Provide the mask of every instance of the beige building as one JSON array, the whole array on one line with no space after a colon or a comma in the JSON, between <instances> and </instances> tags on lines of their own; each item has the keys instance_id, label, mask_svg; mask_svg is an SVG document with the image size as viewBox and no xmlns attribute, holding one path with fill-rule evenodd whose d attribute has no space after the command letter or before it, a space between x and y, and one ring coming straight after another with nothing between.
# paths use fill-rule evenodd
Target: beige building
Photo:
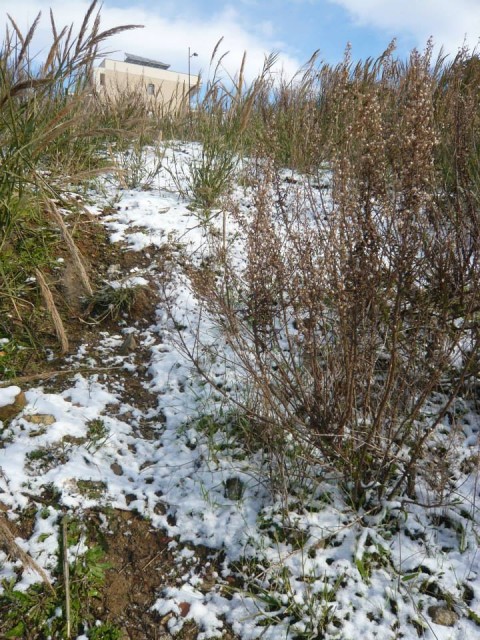
<instances>
[{"instance_id":1,"label":"beige building","mask_svg":"<svg viewBox=\"0 0 480 640\"><path fill-rule=\"evenodd\" d=\"M126 53L124 62L108 59L104 59L99 66L93 70L93 78L94 86L99 95L107 95L113 97L120 92L134 91L145 97L145 100L163 104L170 110L177 110L188 105L189 88L191 95L198 89L199 76L169 71L169 65L164 63Z\"/></svg>"}]
</instances>

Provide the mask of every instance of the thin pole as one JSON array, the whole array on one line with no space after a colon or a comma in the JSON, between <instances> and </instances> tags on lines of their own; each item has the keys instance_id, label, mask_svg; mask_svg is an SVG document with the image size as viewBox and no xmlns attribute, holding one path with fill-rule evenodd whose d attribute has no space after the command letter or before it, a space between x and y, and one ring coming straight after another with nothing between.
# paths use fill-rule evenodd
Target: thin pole
<instances>
[{"instance_id":1,"label":"thin pole","mask_svg":"<svg viewBox=\"0 0 480 640\"><path fill-rule=\"evenodd\" d=\"M191 70L190 64L191 56L190 51L190 47L188 47L188 109L190 112L190 99L191 81L191 77L190 68Z\"/></svg>"},{"instance_id":2,"label":"thin pole","mask_svg":"<svg viewBox=\"0 0 480 640\"><path fill-rule=\"evenodd\" d=\"M188 110L190 113L191 107L191 94L190 96L191 90L191 59L192 57L196 57L199 55L195 52L191 53L191 49L192 48L188 47Z\"/></svg>"}]
</instances>

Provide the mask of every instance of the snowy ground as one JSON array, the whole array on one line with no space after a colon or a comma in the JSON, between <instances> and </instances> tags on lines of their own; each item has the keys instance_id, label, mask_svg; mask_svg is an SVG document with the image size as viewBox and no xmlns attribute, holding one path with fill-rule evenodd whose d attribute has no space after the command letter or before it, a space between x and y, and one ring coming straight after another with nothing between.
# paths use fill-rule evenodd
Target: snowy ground
<instances>
[{"instance_id":1,"label":"snowy ground","mask_svg":"<svg viewBox=\"0 0 480 640\"><path fill-rule=\"evenodd\" d=\"M117 366L123 374L109 381L98 374L77 373L60 393L49 393L40 385L26 389L27 407L3 429L0 453L0 500L14 520L48 486L58 491L60 511L51 506L37 514L32 537L17 541L49 574L57 564L59 520L65 511L76 515L97 506L137 511L173 539L170 546L185 570L178 585L164 589L160 583L154 607L174 634L189 618L198 622L200 640L221 637L225 621L242 640L293 638L436 638L456 640L480 637L480 569L477 488L479 417L467 403L459 402L454 411L454 419L439 436L439 443L455 449L459 464L447 502L436 508L426 488L421 506L402 501L384 505L380 513L362 515L352 511L327 476L310 489L287 498L273 494L261 454L246 455L231 426L222 427L212 416L222 407L222 396L205 384L179 346L179 336L191 350L196 348L199 330L202 344L219 343L215 329L199 308L183 278L178 275L176 289L168 291L175 302L172 315L160 304L155 323L145 330L124 321L119 334L105 334L93 354L86 344L67 363L68 368ZM131 251L145 250L151 254L152 266L131 272L130 283L142 285L156 277L156 252L168 244L191 256L201 255L205 242L205 232L169 173L163 170L149 190L120 191L111 184L89 209L105 223L113 242L121 243ZM213 583L207 589L195 563L188 562L198 544L224 553ZM151 397L151 407L124 400L127 378L135 378ZM211 374L217 381L234 383L235 375L219 357L211 363ZM176 152L176 169L182 177L197 147L185 145ZM133 334L147 360L140 368L136 352L118 352L127 334ZM0 550L0 578L12 578L18 565ZM454 612L453 627L435 622L432 607L445 607ZM24 589L39 578L35 572L24 570L17 588ZM99 216L106 201L114 204L115 213ZM0 406L16 390L0 389ZM144 439L141 426L147 423L155 439ZM238 198L247 197L239 186L233 194Z\"/></svg>"}]
</instances>

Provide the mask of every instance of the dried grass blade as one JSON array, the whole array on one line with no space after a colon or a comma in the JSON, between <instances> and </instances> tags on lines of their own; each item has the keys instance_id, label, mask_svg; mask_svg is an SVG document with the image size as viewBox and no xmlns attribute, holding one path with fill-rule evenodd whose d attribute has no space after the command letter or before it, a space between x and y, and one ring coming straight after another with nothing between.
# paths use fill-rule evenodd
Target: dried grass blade
<instances>
[{"instance_id":1,"label":"dried grass blade","mask_svg":"<svg viewBox=\"0 0 480 640\"><path fill-rule=\"evenodd\" d=\"M220 57L215 68L214 76L216 76L219 69L223 60L223 59L231 52L227 51Z\"/></svg>"},{"instance_id":2,"label":"dried grass blade","mask_svg":"<svg viewBox=\"0 0 480 640\"><path fill-rule=\"evenodd\" d=\"M55 41L56 39L57 41L57 31L53 13L52 9L50 9L50 20L52 32Z\"/></svg>"},{"instance_id":3,"label":"dried grass blade","mask_svg":"<svg viewBox=\"0 0 480 640\"><path fill-rule=\"evenodd\" d=\"M65 601L66 633L67 639L71 638L71 605L70 582L70 569L68 559L68 538L67 534L68 520L68 516L64 516L62 520L62 536L63 558L63 575L64 579Z\"/></svg>"},{"instance_id":4,"label":"dried grass blade","mask_svg":"<svg viewBox=\"0 0 480 640\"><path fill-rule=\"evenodd\" d=\"M16 23L12 17L8 14L7 15L7 16L16 34L18 39L22 45L23 47L25 40L21 31Z\"/></svg>"},{"instance_id":5,"label":"dried grass blade","mask_svg":"<svg viewBox=\"0 0 480 640\"><path fill-rule=\"evenodd\" d=\"M53 202L50 200L46 202L46 208L49 215L57 224L60 230L68 251L78 271L79 276L85 290L88 295L93 295L93 291L90 282L85 266L83 257L79 250L66 226L62 216Z\"/></svg>"},{"instance_id":6,"label":"dried grass blade","mask_svg":"<svg viewBox=\"0 0 480 640\"><path fill-rule=\"evenodd\" d=\"M61 32L58 36L54 31L54 41L47 56L46 60L43 66L44 72L47 73L54 60L56 56L58 56L59 45L65 34L68 27L64 27Z\"/></svg>"},{"instance_id":7,"label":"dried grass blade","mask_svg":"<svg viewBox=\"0 0 480 640\"><path fill-rule=\"evenodd\" d=\"M213 61L214 60L219 47L222 42L224 38L224 36L222 36L218 41L215 46L210 60L210 66L212 65Z\"/></svg>"},{"instance_id":8,"label":"dried grass blade","mask_svg":"<svg viewBox=\"0 0 480 640\"><path fill-rule=\"evenodd\" d=\"M144 25L134 24L129 24L131 25L126 25L109 29L100 33L94 37L89 41L89 45L92 46L96 45L105 40L124 31L136 29L140 28L144 28Z\"/></svg>"},{"instance_id":9,"label":"dried grass blade","mask_svg":"<svg viewBox=\"0 0 480 640\"><path fill-rule=\"evenodd\" d=\"M46 306L51 316L55 328L56 334L61 346L62 353L68 352L69 346L68 338L62 321L54 301L52 294L44 277L38 267L35 271L35 275L40 288L40 290Z\"/></svg>"},{"instance_id":10,"label":"dried grass blade","mask_svg":"<svg viewBox=\"0 0 480 640\"><path fill-rule=\"evenodd\" d=\"M31 78L31 79L24 81L16 83L8 92L2 99L0 106L2 106L11 98L25 90L34 88L33 89L50 84L51 80L47 78Z\"/></svg>"},{"instance_id":11,"label":"dried grass blade","mask_svg":"<svg viewBox=\"0 0 480 640\"><path fill-rule=\"evenodd\" d=\"M88 9L84 17L79 33L75 50L75 56L79 53L82 47L84 37L86 33L88 27L88 23L92 13L97 3L97 0L93 0Z\"/></svg>"},{"instance_id":12,"label":"dried grass blade","mask_svg":"<svg viewBox=\"0 0 480 640\"><path fill-rule=\"evenodd\" d=\"M22 61L28 51L28 48L30 44L41 17L41 12L39 12L27 34L23 43L22 42L22 47L18 57L16 67L19 68ZM15 26L16 26L12 19L10 19Z\"/></svg>"},{"instance_id":13,"label":"dried grass blade","mask_svg":"<svg viewBox=\"0 0 480 640\"><path fill-rule=\"evenodd\" d=\"M243 55L240 69L238 78L238 82L236 86L237 92L237 93L236 99L238 103L241 99L243 86L245 65L246 63L247 51L245 50Z\"/></svg>"}]
</instances>

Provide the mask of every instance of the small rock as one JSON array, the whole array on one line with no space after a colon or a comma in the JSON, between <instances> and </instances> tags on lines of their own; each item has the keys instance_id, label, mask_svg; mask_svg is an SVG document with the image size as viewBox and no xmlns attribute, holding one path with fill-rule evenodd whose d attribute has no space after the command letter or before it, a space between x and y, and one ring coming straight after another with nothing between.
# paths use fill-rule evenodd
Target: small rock
<instances>
[{"instance_id":1,"label":"small rock","mask_svg":"<svg viewBox=\"0 0 480 640\"><path fill-rule=\"evenodd\" d=\"M122 476L124 472L123 473L123 469L120 464L116 463L118 462L113 462L110 466L110 468L114 474L118 476Z\"/></svg>"},{"instance_id":2,"label":"small rock","mask_svg":"<svg viewBox=\"0 0 480 640\"><path fill-rule=\"evenodd\" d=\"M4 388L0 388L0 421L4 422L13 418L26 406L26 399L24 394L18 386L11 386Z\"/></svg>"},{"instance_id":3,"label":"small rock","mask_svg":"<svg viewBox=\"0 0 480 640\"><path fill-rule=\"evenodd\" d=\"M119 353L123 355L125 355L129 353L134 351L137 347L137 343L133 334L131 334L131 333L127 335L122 344L119 348Z\"/></svg>"},{"instance_id":4,"label":"small rock","mask_svg":"<svg viewBox=\"0 0 480 640\"><path fill-rule=\"evenodd\" d=\"M238 477L233 477L226 480L225 484L224 497L231 500L239 500L242 498L244 491L244 484Z\"/></svg>"},{"instance_id":5,"label":"small rock","mask_svg":"<svg viewBox=\"0 0 480 640\"><path fill-rule=\"evenodd\" d=\"M47 426L52 425L56 420L54 416L50 414L33 414L24 416L27 421L33 424Z\"/></svg>"},{"instance_id":6,"label":"small rock","mask_svg":"<svg viewBox=\"0 0 480 640\"><path fill-rule=\"evenodd\" d=\"M445 606L430 606L428 609L428 613L434 623L439 625L453 627L460 617L453 611Z\"/></svg>"}]
</instances>

